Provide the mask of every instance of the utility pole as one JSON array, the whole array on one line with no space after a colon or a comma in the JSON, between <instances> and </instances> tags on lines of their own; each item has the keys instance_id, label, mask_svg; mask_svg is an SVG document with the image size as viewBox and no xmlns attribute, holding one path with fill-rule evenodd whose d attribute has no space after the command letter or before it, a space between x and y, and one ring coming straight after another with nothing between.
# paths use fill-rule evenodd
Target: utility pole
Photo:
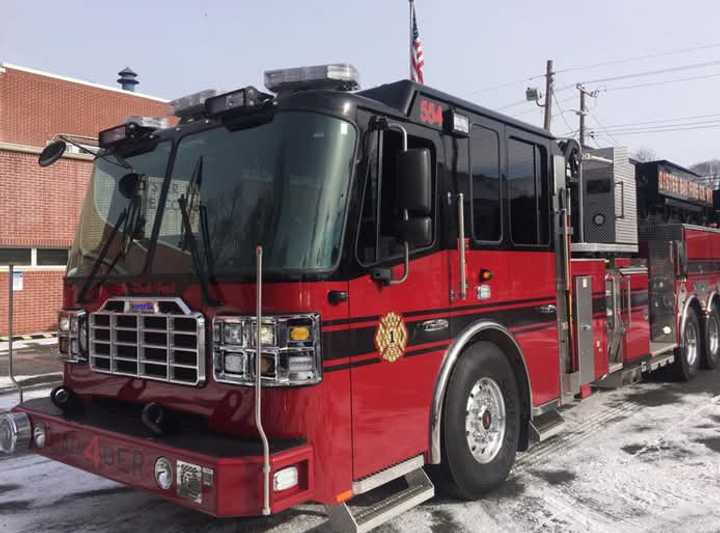
<instances>
[{"instance_id":1,"label":"utility pole","mask_svg":"<svg viewBox=\"0 0 720 533\"><path fill-rule=\"evenodd\" d=\"M554 83L553 60L547 60L546 67L546 87L544 111L544 129L550 132L552 112L552 104L554 87Z\"/></svg>"},{"instance_id":2,"label":"utility pole","mask_svg":"<svg viewBox=\"0 0 720 533\"><path fill-rule=\"evenodd\" d=\"M586 101L586 96L596 97L599 91L598 90L588 91L581 83L576 86L580 93L580 107L577 113L579 116L579 143L582 149L585 147L586 126L585 122L585 118L587 114Z\"/></svg>"}]
</instances>

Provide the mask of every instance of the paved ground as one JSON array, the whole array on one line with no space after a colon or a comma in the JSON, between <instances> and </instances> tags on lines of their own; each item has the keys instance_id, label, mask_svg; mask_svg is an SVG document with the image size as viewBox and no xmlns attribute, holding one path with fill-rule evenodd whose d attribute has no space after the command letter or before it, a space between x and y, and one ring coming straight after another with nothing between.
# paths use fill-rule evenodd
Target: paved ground
<instances>
[{"instance_id":1,"label":"paved ground","mask_svg":"<svg viewBox=\"0 0 720 533\"><path fill-rule=\"evenodd\" d=\"M24 341L13 341L14 363L14 369L16 378L30 385L34 384L51 382L58 379L62 371L62 365L56 356L57 344L57 338L49 338ZM9 342L0 342L0 393L10 390L14 387L8 376L8 358Z\"/></svg>"},{"instance_id":2,"label":"paved ground","mask_svg":"<svg viewBox=\"0 0 720 533\"><path fill-rule=\"evenodd\" d=\"M518 531L664 531L720 531L720 372L703 372L690 384L647 382L613 392L600 392L565 413L568 423L565 432L521 457L504 487L479 502L462 503L439 497L378 529L383 532ZM47 532L158 532L201 531L223 532L242 531L325 531L323 510L317 506L305 506L268 519L216 520L175 506L157 498L36 456L25 457L0 459L0 531L36 533ZM0 397L0 407L6 407L15 397L7 395Z\"/></svg>"}]
</instances>

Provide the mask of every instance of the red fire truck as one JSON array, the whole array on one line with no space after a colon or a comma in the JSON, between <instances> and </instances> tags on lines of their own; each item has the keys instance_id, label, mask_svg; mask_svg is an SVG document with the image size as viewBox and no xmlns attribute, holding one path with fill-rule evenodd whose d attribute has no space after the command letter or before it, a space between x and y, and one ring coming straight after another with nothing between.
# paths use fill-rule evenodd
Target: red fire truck
<instances>
[{"instance_id":1,"label":"red fire truck","mask_svg":"<svg viewBox=\"0 0 720 533\"><path fill-rule=\"evenodd\" d=\"M304 502L324 503L336 529L365 531L434 496L434 482L461 499L476 499L505 480L517 454L563 427L558 409L594 386L617 387L657 368L686 381L702 366L714 368L720 356L720 230L708 228L713 212L712 191L694 181L690 172L667 161L633 166L623 148L593 150L431 88L404 80L358 92L356 69L340 64L266 72L267 94L249 86L229 93L204 92L174 101L177 124L171 127L141 117L101 132L95 166L64 281L64 307L59 316L59 350L64 363L64 382L47 397L25 401L1 416L0 447L7 453L34 452L216 516L270 515ZM352 498L402 478L406 481L379 502L357 509ZM40 165L50 165L63 154L62 139L41 153Z\"/></svg>"}]
</instances>

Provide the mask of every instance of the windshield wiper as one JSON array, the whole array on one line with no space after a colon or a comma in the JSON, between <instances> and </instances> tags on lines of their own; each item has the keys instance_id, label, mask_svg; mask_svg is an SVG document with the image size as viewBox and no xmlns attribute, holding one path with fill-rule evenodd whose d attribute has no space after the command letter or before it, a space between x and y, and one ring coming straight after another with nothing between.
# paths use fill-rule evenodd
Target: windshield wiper
<instances>
[{"instance_id":1,"label":"windshield wiper","mask_svg":"<svg viewBox=\"0 0 720 533\"><path fill-rule=\"evenodd\" d=\"M128 217L128 212L127 208L122 211L115 224L111 233L105 243L100 253L95 260L91 269L90 273L82 287L78 296L78 301L81 303L85 303L85 296L91 285L93 280L97 273L101 264L103 264L110 247L121 227ZM114 268L117 257L115 259L108 268L108 271Z\"/></svg>"},{"instance_id":2,"label":"windshield wiper","mask_svg":"<svg viewBox=\"0 0 720 533\"><path fill-rule=\"evenodd\" d=\"M216 306L220 304L215 298L210 295L209 284L209 276L204 267L192 228L187 206L187 201L184 193L178 200L178 204L181 211L183 230L183 244L187 244L190 249L193 267L200 282L205 302L211 306Z\"/></svg>"},{"instance_id":3,"label":"windshield wiper","mask_svg":"<svg viewBox=\"0 0 720 533\"><path fill-rule=\"evenodd\" d=\"M195 272L200 282L204 298L207 305L214 306L220 305L219 301L210 295L210 280L214 278L212 252L210 248L210 240L207 222L207 208L200 202L198 209L200 228L200 233L205 254L205 261L208 271L206 272L194 234L190 218L190 214L194 207L202 182L203 157L201 155L196 164L187 188L188 193L181 195L178 201L182 219L182 229L180 246L183 250L189 247ZM190 197L189 202L186 194Z\"/></svg>"},{"instance_id":4,"label":"windshield wiper","mask_svg":"<svg viewBox=\"0 0 720 533\"><path fill-rule=\"evenodd\" d=\"M133 173L129 173L119 180L118 187L124 196L130 198L130 204L122 211L102 249L95 261L89 275L78 296L78 300L83 303L86 294L93 285L93 281L100 267L104 262L111 245L115 240L119 232L123 236L119 249L103 275L94 286L102 284L114 269L118 261L126 256L132 244L135 240L140 227L144 225L144 218L142 212L142 202L138 192L142 189L141 183L145 176Z\"/></svg>"}]
</instances>

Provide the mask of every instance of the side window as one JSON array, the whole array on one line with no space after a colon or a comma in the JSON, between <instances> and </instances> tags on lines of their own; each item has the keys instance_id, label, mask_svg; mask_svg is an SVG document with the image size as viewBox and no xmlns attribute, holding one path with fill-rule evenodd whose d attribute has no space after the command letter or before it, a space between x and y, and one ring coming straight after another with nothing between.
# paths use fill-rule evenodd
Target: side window
<instances>
[{"instance_id":1,"label":"side window","mask_svg":"<svg viewBox=\"0 0 720 533\"><path fill-rule=\"evenodd\" d=\"M397 236L398 224L402 215L397 208L398 181L396 176L398 155L402 149L402 136L398 131L386 130L378 133L374 147L370 154L371 161L365 185L357 247L358 260L363 264L373 264L389 258L402 256L404 248L403 244ZM408 136L408 148L430 148L433 161L435 160L432 142L417 137ZM433 221L435 217L434 211L431 216Z\"/></svg>"},{"instance_id":2,"label":"side window","mask_svg":"<svg viewBox=\"0 0 720 533\"><path fill-rule=\"evenodd\" d=\"M509 160L508 165L508 192L510 207L511 240L516 244L543 245L549 243L549 210L547 186L547 156L544 147L514 139L510 139L508 143Z\"/></svg>"},{"instance_id":3,"label":"side window","mask_svg":"<svg viewBox=\"0 0 720 533\"><path fill-rule=\"evenodd\" d=\"M498 133L488 128L476 126L471 130L470 141L470 157L473 237L479 241L496 242L500 240L502 235L499 141Z\"/></svg>"}]
</instances>

